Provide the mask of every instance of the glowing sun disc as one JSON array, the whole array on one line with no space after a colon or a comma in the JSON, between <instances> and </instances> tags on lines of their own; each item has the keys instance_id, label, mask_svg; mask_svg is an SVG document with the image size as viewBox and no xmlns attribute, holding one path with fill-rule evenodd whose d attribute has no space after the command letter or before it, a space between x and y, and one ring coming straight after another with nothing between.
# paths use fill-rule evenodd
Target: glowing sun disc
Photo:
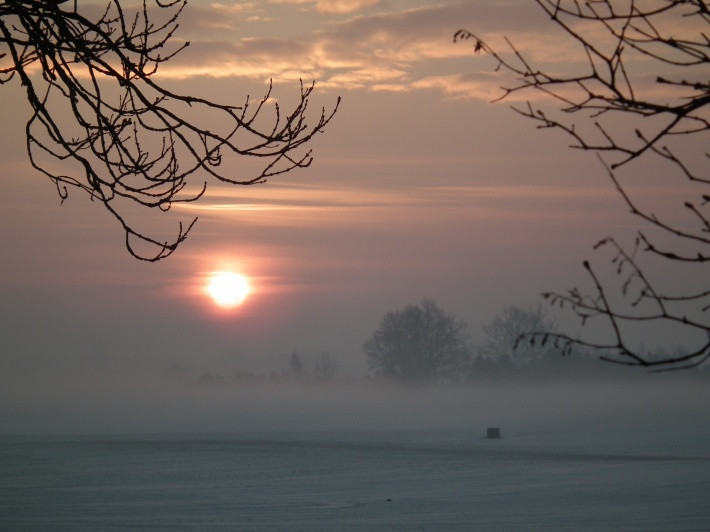
<instances>
[{"instance_id":1,"label":"glowing sun disc","mask_svg":"<svg viewBox=\"0 0 710 532\"><path fill-rule=\"evenodd\" d=\"M236 273L228 272L215 272L210 278L207 288L208 292L215 304L223 308L230 308L238 306L244 301L249 292L249 286L245 277Z\"/></svg>"}]
</instances>

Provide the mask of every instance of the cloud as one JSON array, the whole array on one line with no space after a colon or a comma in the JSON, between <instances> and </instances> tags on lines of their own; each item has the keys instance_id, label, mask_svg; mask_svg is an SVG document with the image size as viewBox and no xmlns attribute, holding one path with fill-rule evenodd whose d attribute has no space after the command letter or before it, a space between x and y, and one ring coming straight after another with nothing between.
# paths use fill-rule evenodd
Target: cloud
<instances>
[{"instance_id":1,"label":"cloud","mask_svg":"<svg viewBox=\"0 0 710 532\"><path fill-rule=\"evenodd\" d=\"M497 72L483 73L474 72L439 76L431 76L412 82L412 89L432 89L439 90L448 95L459 98L476 99L486 101L494 101L500 98L503 93L502 87L511 85L510 78ZM527 101L531 99L531 94L520 95L514 92L504 100L509 103L520 101Z\"/></svg>"},{"instance_id":2,"label":"cloud","mask_svg":"<svg viewBox=\"0 0 710 532\"><path fill-rule=\"evenodd\" d=\"M383 87L388 87L387 90L398 91L408 90L406 82L407 73L403 70L384 66L369 66L358 70L352 70L331 76L327 81L321 83L320 87L326 87L351 89L360 89L364 88L372 90L384 90Z\"/></svg>"},{"instance_id":3,"label":"cloud","mask_svg":"<svg viewBox=\"0 0 710 532\"><path fill-rule=\"evenodd\" d=\"M438 76L430 76L417 81L412 85L416 88L425 89L437 89L451 95L486 100L492 100L499 95L499 89L492 87L491 83L486 80L482 80L480 76L455 74L454 75Z\"/></svg>"},{"instance_id":4,"label":"cloud","mask_svg":"<svg viewBox=\"0 0 710 532\"><path fill-rule=\"evenodd\" d=\"M239 26L243 21L239 16L254 15L253 5L238 4L239 8L225 4L213 4L218 8L211 10L192 8L189 34L198 33L191 40L191 46L161 68L161 75L179 78L200 75L224 77L291 79L296 78L315 79L332 89L410 90L412 81L422 75L416 72L424 62L471 56L469 49L451 44L452 28L468 8L464 5L411 9L400 12L388 12L356 17L340 22L332 21L316 27L310 34L286 35L278 29L279 22L273 22L273 36L244 36L231 40L225 31L212 31ZM343 2L349 6L375 3L368 2ZM331 1L329 9L342 4Z\"/></svg>"},{"instance_id":5,"label":"cloud","mask_svg":"<svg viewBox=\"0 0 710 532\"><path fill-rule=\"evenodd\" d=\"M180 79L198 75L216 77L238 77L256 79L263 79L271 77L285 79L314 79L320 77L318 62L311 43L275 38L245 38L238 41L218 40L192 42L190 46L170 62L161 66L160 74Z\"/></svg>"},{"instance_id":6,"label":"cloud","mask_svg":"<svg viewBox=\"0 0 710 532\"><path fill-rule=\"evenodd\" d=\"M328 220L328 227L350 228L354 222L362 229L380 230L384 224L396 224L410 219L405 213L428 213L426 217L439 220L447 219L456 224L467 219L477 219L483 216L489 220L547 218L559 216L573 218L575 212L564 212L558 207L555 213L537 208L541 205L560 204L563 199L585 199L592 196L610 201L615 193L604 187L590 186L569 189L552 186L490 185L430 185L412 186L404 193L399 187L354 190L351 186L316 186L300 183L295 184L244 189L213 187L200 202L175 204L174 208L200 217L233 220L256 227L281 226L286 216L290 227L322 228L324 220Z\"/></svg>"},{"instance_id":7,"label":"cloud","mask_svg":"<svg viewBox=\"0 0 710 532\"><path fill-rule=\"evenodd\" d=\"M257 9L254 3L243 3L229 4L214 2L210 4L211 9L219 12L225 14L236 14L251 13Z\"/></svg>"},{"instance_id":8,"label":"cloud","mask_svg":"<svg viewBox=\"0 0 710 532\"><path fill-rule=\"evenodd\" d=\"M316 3L316 9L321 12L328 13L336 13L340 14L349 13L381 5L383 0L318 0Z\"/></svg>"},{"instance_id":9,"label":"cloud","mask_svg":"<svg viewBox=\"0 0 710 532\"><path fill-rule=\"evenodd\" d=\"M169 63L161 65L161 75L182 79L197 76L242 78L261 81L271 78L276 81L315 80L321 89L336 91L364 90L368 91L407 92L422 90L437 90L447 96L490 101L503 95L502 87L513 87L517 82L495 71L495 62L490 58L475 55L471 43L453 44L452 37L457 28L464 27L476 32L489 44L515 61L513 51L505 40L507 36L530 63L547 72L584 72L588 62L579 46L561 46L560 39L565 37L538 9L509 0L482 3L441 1L432 5L398 9L379 0L272 0L271 6L256 2L233 3L224 0L210 4L210 8L191 7L187 18L187 34L193 44ZM533 100L543 95L530 92L522 95L512 94L507 101ZM318 11L322 16L305 15L305 9ZM355 14L366 9L372 12Z\"/></svg>"},{"instance_id":10,"label":"cloud","mask_svg":"<svg viewBox=\"0 0 710 532\"><path fill-rule=\"evenodd\" d=\"M374 7L384 4L382 0L271 0L275 3L281 3L299 5L305 5L314 7L317 12L329 14L348 14Z\"/></svg>"}]
</instances>

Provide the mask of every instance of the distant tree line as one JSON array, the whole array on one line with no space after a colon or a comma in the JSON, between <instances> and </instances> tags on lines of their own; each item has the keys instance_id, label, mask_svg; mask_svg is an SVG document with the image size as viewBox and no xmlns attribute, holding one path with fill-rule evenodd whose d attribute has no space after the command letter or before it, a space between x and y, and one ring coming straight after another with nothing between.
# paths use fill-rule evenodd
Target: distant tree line
<instances>
[{"instance_id":1,"label":"distant tree line","mask_svg":"<svg viewBox=\"0 0 710 532\"><path fill-rule=\"evenodd\" d=\"M541 304L525 308L507 305L483 326L481 338L474 342L465 322L442 308L434 300L424 299L418 304L409 304L400 309L386 312L369 338L363 343L363 351L370 371L367 375L354 376L343 373L338 363L339 357L328 351L293 350L289 353L277 353L268 369L256 371L241 366L232 358L229 370L200 367L187 368L179 363L165 365L155 360L151 362L141 356L121 355L100 341L91 345L88 353L79 355L73 360L62 359L61 366L85 377L101 372L158 371L165 379L185 385L232 387L254 384L261 385L278 385L285 384L314 385L349 382L389 381L410 384L477 384L511 381L549 381L557 379L581 380L590 379L616 380L647 379L647 375L617 364L599 363L604 354L597 349L577 350L571 354L551 341L543 342L544 335L529 335L534 331L547 331L551 337L558 328L556 321ZM651 361L683 356L686 348L650 349L639 343L638 350ZM710 375L710 364L704 364L689 372L681 372L685 379L707 379ZM7 357L0 370L8 370L11 357Z\"/></svg>"},{"instance_id":2,"label":"distant tree line","mask_svg":"<svg viewBox=\"0 0 710 532\"><path fill-rule=\"evenodd\" d=\"M545 339L554 337L557 330L556 322L541 305L525 309L511 305L506 307L483 327L484 341L479 344L473 343L466 331L466 324L452 314L448 314L432 300L424 299L417 305L408 305L399 310L387 312L370 338L365 341L363 349L370 369L374 376L409 383L478 381L505 378L531 377L578 376L584 377L622 375L628 374L616 365L600 364L598 359L605 357L598 349L578 350L573 356L553 341ZM683 347L669 352L662 350L651 351L641 348L649 360L660 360L683 355Z\"/></svg>"},{"instance_id":3,"label":"distant tree line","mask_svg":"<svg viewBox=\"0 0 710 532\"><path fill-rule=\"evenodd\" d=\"M188 370L180 365L173 365L166 374L168 378L192 382L202 385L237 385L247 383L297 383L320 384L340 380L337 361L333 355L327 351L313 352L301 352L294 350L288 357L284 368L264 373L257 373L252 371L238 370L226 373L219 373L211 371L205 371L195 378L191 377Z\"/></svg>"},{"instance_id":4,"label":"distant tree line","mask_svg":"<svg viewBox=\"0 0 710 532\"><path fill-rule=\"evenodd\" d=\"M399 310L387 312L363 348L370 370L370 374L359 376L346 375L341 372L335 355L327 351L294 351L279 356L281 366L265 372L237 369L219 372L211 371L194 372L176 363L164 372L165 377L183 384L213 387L235 387L253 385L312 385L382 381L416 385L446 384L471 385L502 383L599 380L624 382L648 378L645 374L614 364L600 363L599 358L604 355L593 349L567 354L552 342L531 344L527 339L519 340L531 331L544 329L554 333L557 323L541 305L525 308L510 305L505 307L482 328L482 342L474 342L468 333L466 323L444 310L433 300L425 299L417 305L410 304ZM651 360L661 360L673 356L682 356L684 350L681 346L672 350L648 349L640 344L639 349ZM679 372L678 379L710 379L710 365L706 364L690 372Z\"/></svg>"}]
</instances>

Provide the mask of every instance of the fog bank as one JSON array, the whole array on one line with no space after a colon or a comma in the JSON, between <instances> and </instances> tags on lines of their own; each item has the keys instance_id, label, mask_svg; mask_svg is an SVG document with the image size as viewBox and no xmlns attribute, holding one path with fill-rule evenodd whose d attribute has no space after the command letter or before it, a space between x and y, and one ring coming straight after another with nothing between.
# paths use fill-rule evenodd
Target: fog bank
<instances>
[{"instance_id":1,"label":"fog bank","mask_svg":"<svg viewBox=\"0 0 710 532\"><path fill-rule=\"evenodd\" d=\"M61 373L24 376L5 371L0 379L0 432L7 434L67 434L239 432L264 431L459 430L482 435L488 426L500 426L507 435L546 430L584 430L593 433L595 426L615 426L620 430L647 429L657 424L707 425L710 420L710 393L705 379L694 379L685 374L644 374L632 380L573 382L545 382L531 381L455 384L412 387L364 378L341 379L323 383L302 382L281 378L244 379L192 378L181 372L126 371L114 368L111 372Z\"/></svg>"}]
</instances>

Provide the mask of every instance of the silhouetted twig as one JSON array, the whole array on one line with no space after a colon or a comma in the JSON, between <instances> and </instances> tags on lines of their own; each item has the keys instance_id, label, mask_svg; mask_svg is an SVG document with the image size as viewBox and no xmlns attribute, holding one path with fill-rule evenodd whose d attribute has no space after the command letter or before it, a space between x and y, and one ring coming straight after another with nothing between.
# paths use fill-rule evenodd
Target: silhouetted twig
<instances>
[{"instance_id":1,"label":"silhouetted twig","mask_svg":"<svg viewBox=\"0 0 710 532\"><path fill-rule=\"evenodd\" d=\"M65 200L72 186L82 190L104 205L125 230L127 250L138 259L156 261L170 255L187 236L196 219L178 225L177 234L166 242L137 227L131 214L131 205L167 211L175 203L196 201L205 191L208 177L239 186L260 183L270 177L308 166L313 159L305 144L325 128L338 108L339 98L333 111L319 110L312 125L306 121L313 84L302 85L296 106L286 113L271 98L271 84L262 98L253 102L248 96L241 105L221 104L202 98L174 93L156 80L160 67L189 45L174 38L186 0L142 1L142 6L125 8L120 0L111 0L97 19L88 19L66 3L37 0L5 0L0 3L0 85L18 79L26 91L31 113L26 125L27 151L32 165L55 183L61 199ZM241 178L230 156L264 159L260 171ZM73 162L76 166L69 176L55 161ZM147 252L135 246L139 242L153 247Z\"/></svg>"},{"instance_id":2,"label":"silhouetted twig","mask_svg":"<svg viewBox=\"0 0 710 532\"><path fill-rule=\"evenodd\" d=\"M474 40L474 52L485 52L497 62L496 69L513 74L517 82L503 89L501 100L515 93L538 92L557 105L555 113L529 102L524 107L513 107L516 112L538 123L538 127L561 130L574 140L573 148L597 153L612 183L631 212L656 232L640 229L630 252L614 238L604 238L594 248L611 247L616 273L620 278L620 294L608 287L586 260L583 264L592 281L592 294L583 294L577 287L566 294L551 292L543 295L552 303L572 310L584 325L591 320L604 320L611 330L611 340L605 343L565 334L541 331L525 336L532 342L551 339L568 354L573 346L599 349L604 360L662 370L694 367L710 359L710 292L705 285L683 294L648 273L644 257L655 257L672 264L698 267L701 284L710 278L706 265L710 259L710 203L708 161L710 82L707 69L710 62L710 11L705 0L677 0L655 3L633 0L619 2L608 0L535 0L553 22L574 41L586 58L586 71L570 75L544 72L534 67L508 39L509 53L490 48L482 38L466 30L457 31L453 40ZM667 214L654 212L637 202L618 172L635 161L654 156L667 165L674 190L689 190L681 208L691 215L692 223L681 223ZM684 354L655 358L630 345L634 338L628 326L643 323L681 325L686 337L701 338L696 348ZM658 243L659 236L669 237L676 249ZM631 131L619 127L620 120L631 125ZM641 73L634 62L644 61Z\"/></svg>"}]
</instances>

